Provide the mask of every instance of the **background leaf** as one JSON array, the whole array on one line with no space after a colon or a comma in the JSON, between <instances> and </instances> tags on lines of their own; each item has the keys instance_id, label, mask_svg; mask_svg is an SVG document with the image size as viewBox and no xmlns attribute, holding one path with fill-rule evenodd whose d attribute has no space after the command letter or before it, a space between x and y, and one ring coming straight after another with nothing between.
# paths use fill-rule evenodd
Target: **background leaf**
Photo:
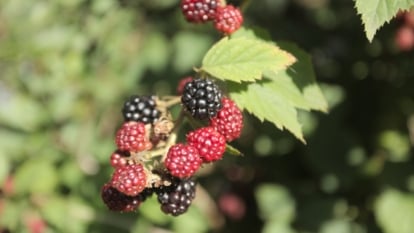
<instances>
[{"instance_id":1,"label":"background leaf","mask_svg":"<svg viewBox=\"0 0 414 233\"><path fill-rule=\"evenodd\" d=\"M376 32L384 23L388 22L396 15L399 10L407 10L414 5L414 0L355 0L355 5L358 12L361 16L362 21L364 25L366 35L369 41L373 41L372 40Z\"/></svg>"},{"instance_id":2,"label":"background leaf","mask_svg":"<svg viewBox=\"0 0 414 233\"><path fill-rule=\"evenodd\" d=\"M253 81L262 78L263 71L270 70L276 72L285 69L290 65L295 62L295 58L290 54L269 43L260 40L241 37L239 38L231 39L227 38L224 38L216 44L208 51L203 60L201 69L215 77L222 80L228 80L236 82L247 81Z\"/></svg>"},{"instance_id":3,"label":"background leaf","mask_svg":"<svg viewBox=\"0 0 414 233\"><path fill-rule=\"evenodd\" d=\"M394 189L390 189L383 192L378 198L375 204L375 216L381 227L385 233L411 233L414 228L414 222L412 221L414 218L414 194L405 194L399 191Z\"/></svg>"}]
</instances>

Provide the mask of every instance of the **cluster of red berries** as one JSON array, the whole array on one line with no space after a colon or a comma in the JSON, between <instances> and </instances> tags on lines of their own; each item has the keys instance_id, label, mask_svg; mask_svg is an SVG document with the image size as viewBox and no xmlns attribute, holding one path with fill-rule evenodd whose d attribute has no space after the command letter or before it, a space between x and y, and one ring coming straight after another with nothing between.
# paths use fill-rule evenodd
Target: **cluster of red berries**
<instances>
[{"instance_id":1,"label":"cluster of red berries","mask_svg":"<svg viewBox=\"0 0 414 233\"><path fill-rule=\"evenodd\" d=\"M240 10L232 5L228 4L224 4L221 0L181 0L181 9L183 14L188 22L195 23L204 23L209 21L213 21L215 27L218 31L223 33L227 35L231 34L235 31L240 28L243 22L243 16Z\"/></svg>"},{"instance_id":2,"label":"cluster of red berries","mask_svg":"<svg viewBox=\"0 0 414 233\"><path fill-rule=\"evenodd\" d=\"M395 35L395 43L398 48L402 51L411 51L414 47L414 11L412 10L410 11L404 11L400 12L397 14L397 18L401 23L398 28Z\"/></svg>"},{"instance_id":3,"label":"cluster of red berries","mask_svg":"<svg viewBox=\"0 0 414 233\"><path fill-rule=\"evenodd\" d=\"M162 212L176 216L185 212L190 205L195 196L195 183L192 177L204 163L210 163L221 159L226 149L226 142L232 141L240 136L243 125L242 112L232 100L223 96L217 84L208 79L201 79L185 78L178 86L180 96L171 100L163 100L153 96L131 96L124 104L122 111L125 121L116 133L115 142L117 147L110 157L110 163L114 170L110 181L103 185L101 195L102 199L110 210L128 212L136 210L143 201L156 192ZM171 103L177 104L181 102L182 110L181 116L187 116L190 122L194 121L203 125L187 133L185 143L176 143L176 136L174 131L181 122L174 122L168 110Z\"/></svg>"}]
</instances>

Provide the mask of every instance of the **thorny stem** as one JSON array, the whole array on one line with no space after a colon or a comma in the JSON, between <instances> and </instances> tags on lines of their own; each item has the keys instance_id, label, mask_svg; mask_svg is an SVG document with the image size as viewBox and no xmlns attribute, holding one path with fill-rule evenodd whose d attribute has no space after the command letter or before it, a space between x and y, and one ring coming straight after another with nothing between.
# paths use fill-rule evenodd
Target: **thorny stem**
<instances>
[{"instance_id":1,"label":"thorny stem","mask_svg":"<svg viewBox=\"0 0 414 233\"><path fill-rule=\"evenodd\" d=\"M168 108L175 105L179 104L181 101L181 97L179 96L167 96L162 98L166 100L164 101L158 101L161 102L156 104L160 106L161 107Z\"/></svg>"}]
</instances>

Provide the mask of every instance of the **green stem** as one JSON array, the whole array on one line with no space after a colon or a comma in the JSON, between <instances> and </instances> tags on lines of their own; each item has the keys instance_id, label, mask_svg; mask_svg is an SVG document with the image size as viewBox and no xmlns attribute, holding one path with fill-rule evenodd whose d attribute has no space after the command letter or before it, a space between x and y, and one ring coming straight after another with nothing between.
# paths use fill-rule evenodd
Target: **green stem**
<instances>
[{"instance_id":1,"label":"green stem","mask_svg":"<svg viewBox=\"0 0 414 233\"><path fill-rule=\"evenodd\" d=\"M241 11L244 12L245 12L248 6L250 5L251 1L252 0L243 0L243 1L240 6Z\"/></svg>"}]
</instances>

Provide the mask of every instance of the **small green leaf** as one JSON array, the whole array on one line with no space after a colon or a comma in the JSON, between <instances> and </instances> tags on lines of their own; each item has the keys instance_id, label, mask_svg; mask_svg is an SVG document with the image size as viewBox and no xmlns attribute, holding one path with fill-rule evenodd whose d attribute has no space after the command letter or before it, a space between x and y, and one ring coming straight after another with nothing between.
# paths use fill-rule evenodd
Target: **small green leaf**
<instances>
[{"instance_id":1,"label":"small green leaf","mask_svg":"<svg viewBox=\"0 0 414 233\"><path fill-rule=\"evenodd\" d=\"M414 0L355 0L355 4L357 11L361 16L362 21L365 29L366 35L369 41L373 41L372 40L376 32L384 23L388 22L396 15L399 10L407 10L414 5Z\"/></svg>"},{"instance_id":2,"label":"small green leaf","mask_svg":"<svg viewBox=\"0 0 414 233\"><path fill-rule=\"evenodd\" d=\"M280 49L275 45L262 40L243 37L231 39L226 37L221 40L208 51L203 60L201 70L202 70L219 79L224 80L229 80L234 82L251 81L261 79L264 71L268 70L276 72L285 69L296 61L295 57L287 52Z\"/></svg>"},{"instance_id":3,"label":"small green leaf","mask_svg":"<svg viewBox=\"0 0 414 233\"><path fill-rule=\"evenodd\" d=\"M243 83L241 84L229 83L229 89L231 97L241 109L245 109L262 121L267 120L273 123L277 128L282 129L286 128L288 130L300 140L305 143L302 132L300 122L299 124L296 108L279 92L279 88L276 83L271 80L263 80L255 83Z\"/></svg>"},{"instance_id":4,"label":"small green leaf","mask_svg":"<svg viewBox=\"0 0 414 233\"><path fill-rule=\"evenodd\" d=\"M226 144L226 152L232 155L239 156L243 156L245 155L236 148L228 144Z\"/></svg>"},{"instance_id":5,"label":"small green leaf","mask_svg":"<svg viewBox=\"0 0 414 233\"><path fill-rule=\"evenodd\" d=\"M414 194L405 194L399 191L392 189L385 191L380 195L375 204L374 211L377 221L384 233L412 233L414 228Z\"/></svg>"}]
</instances>

